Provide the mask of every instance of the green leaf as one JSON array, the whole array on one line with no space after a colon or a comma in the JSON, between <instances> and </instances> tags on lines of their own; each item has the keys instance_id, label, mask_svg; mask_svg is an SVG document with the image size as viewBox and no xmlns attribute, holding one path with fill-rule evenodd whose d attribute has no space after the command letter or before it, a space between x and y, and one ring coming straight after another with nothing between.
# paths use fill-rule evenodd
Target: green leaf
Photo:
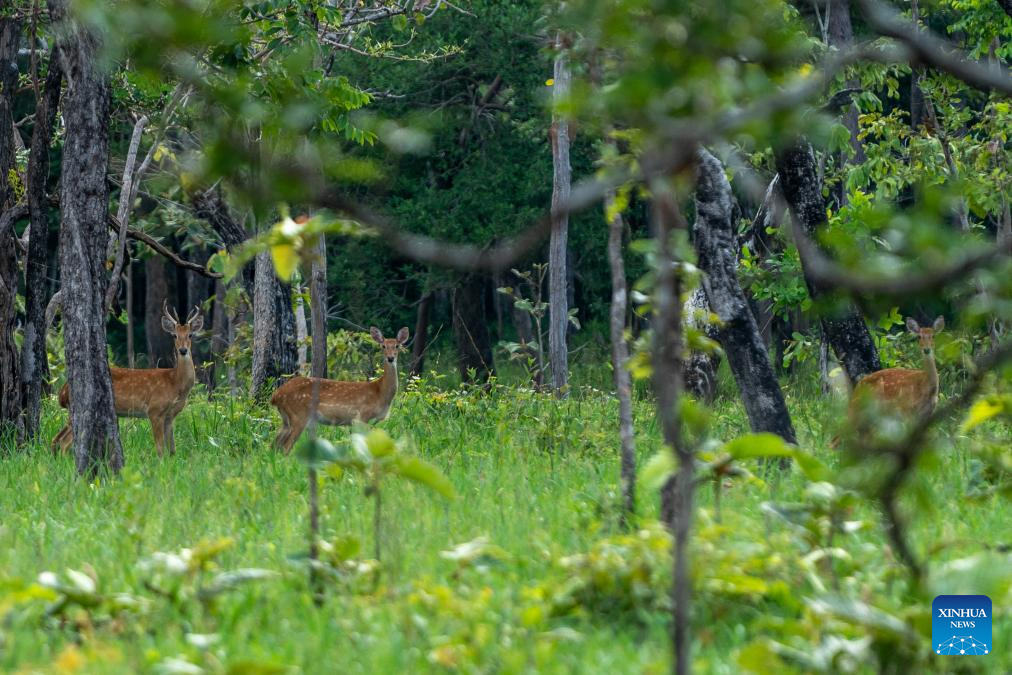
<instances>
[{"instance_id":1,"label":"green leaf","mask_svg":"<svg viewBox=\"0 0 1012 675\"><path fill-rule=\"evenodd\" d=\"M380 458L392 455L397 450L395 442L386 431L379 429L373 429L366 434L365 441L371 455L375 458Z\"/></svg>"},{"instance_id":2,"label":"green leaf","mask_svg":"<svg viewBox=\"0 0 1012 675\"><path fill-rule=\"evenodd\" d=\"M294 246L287 243L277 243L270 247L271 254L278 277L288 283L294 273L297 266L298 258Z\"/></svg>"},{"instance_id":3,"label":"green leaf","mask_svg":"<svg viewBox=\"0 0 1012 675\"><path fill-rule=\"evenodd\" d=\"M966 418L961 427L961 431L965 433L969 431L990 419L1002 413L1005 409L1005 405L1006 401L1004 399L986 398L975 402L968 412Z\"/></svg>"},{"instance_id":4,"label":"green leaf","mask_svg":"<svg viewBox=\"0 0 1012 675\"><path fill-rule=\"evenodd\" d=\"M736 459L743 459L761 457L792 457L795 450L780 437L772 433L764 432L744 435L727 443L724 450Z\"/></svg>"},{"instance_id":5,"label":"green leaf","mask_svg":"<svg viewBox=\"0 0 1012 675\"><path fill-rule=\"evenodd\" d=\"M646 462L640 472L640 481L647 490L655 491L660 489L677 468L677 463L673 452L669 448L664 447Z\"/></svg>"},{"instance_id":6,"label":"green leaf","mask_svg":"<svg viewBox=\"0 0 1012 675\"><path fill-rule=\"evenodd\" d=\"M399 15L392 18L392 25L395 30L402 32L407 29L408 25L408 18L403 15Z\"/></svg>"},{"instance_id":7,"label":"green leaf","mask_svg":"<svg viewBox=\"0 0 1012 675\"><path fill-rule=\"evenodd\" d=\"M400 476L429 488L449 500L454 500L457 496L452 484L447 477L432 464L420 458L413 456L400 456L394 461L389 468L390 473Z\"/></svg>"},{"instance_id":8,"label":"green leaf","mask_svg":"<svg viewBox=\"0 0 1012 675\"><path fill-rule=\"evenodd\" d=\"M300 462L308 467L318 469L322 468L328 464L339 460L339 456L334 446L327 439L320 437L316 437L315 439L305 438L300 442L297 450L296 457Z\"/></svg>"}]
</instances>

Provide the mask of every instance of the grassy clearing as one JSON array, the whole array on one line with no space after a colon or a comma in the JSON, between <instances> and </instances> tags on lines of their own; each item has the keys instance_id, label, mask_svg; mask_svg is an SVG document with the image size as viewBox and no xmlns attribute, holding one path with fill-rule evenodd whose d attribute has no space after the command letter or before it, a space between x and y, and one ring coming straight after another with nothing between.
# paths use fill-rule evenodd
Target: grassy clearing
<instances>
[{"instance_id":1,"label":"grassy clearing","mask_svg":"<svg viewBox=\"0 0 1012 675\"><path fill-rule=\"evenodd\" d=\"M460 498L450 504L414 485L389 483L384 490L384 558L378 587L367 573L328 584L326 605L315 609L305 569L288 558L305 550L308 525L305 472L296 461L270 449L277 416L239 400L196 395L176 423L177 456L157 458L146 421L121 421L128 467L121 479L90 485L73 477L68 457L52 457L42 444L5 457L0 468L0 626L0 670L7 672L185 672L177 658L212 672L272 672L266 666L295 666L305 672L411 672L448 667L471 672L667 672L664 554L631 548L609 567L604 555L583 566L565 559L617 534L616 405L607 394L584 385L565 404L507 387L469 394L424 383L400 395L384 427L395 437L409 437L417 452L439 466L455 484ZM701 488L697 535L696 661L700 672L740 673L739 656L750 643L768 637L790 644L818 644L822 633L849 631L806 607L804 598L834 592L889 609L916 624L929 608L903 606L899 569L886 550L876 513L866 502L855 504L848 518L864 524L837 545L847 553L832 569L807 561L804 536L760 507L766 501L799 502L812 498L799 472L767 485L739 482L723 492L719 524L710 485ZM1008 504L996 497L977 503L963 499L972 479L971 440L956 436L944 442L936 465L918 475L906 503L919 552L946 544L933 560L963 558L999 541L1012 519ZM104 609L71 608L58 617L45 616L46 602L25 589L44 570L62 573L67 567L96 577L98 593L130 592L145 604L144 611L114 615ZM323 479L321 505L324 540L358 537L364 559L372 550L372 507L358 478ZM208 572L181 585L175 600L144 586L152 578L137 563L147 556L230 538ZM789 401L803 444L831 465L832 405L808 387L788 384ZM276 571L279 576L239 587L203 604L195 596L217 571L252 567ZM460 565L439 553L483 535L509 556L492 566ZM747 430L739 404L722 399L714 410L713 434L726 440ZM659 447L650 401L640 398L635 409L641 462ZM595 580L571 612L556 616L566 586L574 577ZM994 673L1012 670L1012 655L1007 649L965 665ZM633 591L662 600L619 607L615 598L633 595L614 584L629 567ZM62 412L48 407L43 418L47 438L62 425ZM640 492L643 523L657 516L656 496ZM1012 619L1001 613L995 620L995 637L1012 634ZM346 438L346 429L326 429L323 434L335 441ZM600 384L607 372L579 378ZM993 424L988 433L1010 436Z\"/></svg>"}]
</instances>

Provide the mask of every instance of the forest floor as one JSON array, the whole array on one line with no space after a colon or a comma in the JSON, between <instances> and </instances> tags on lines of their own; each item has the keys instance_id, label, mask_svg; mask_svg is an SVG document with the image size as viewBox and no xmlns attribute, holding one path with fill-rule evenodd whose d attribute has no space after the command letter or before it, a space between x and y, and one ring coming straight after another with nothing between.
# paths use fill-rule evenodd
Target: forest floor
<instances>
[{"instance_id":1,"label":"forest floor","mask_svg":"<svg viewBox=\"0 0 1012 675\"><path fill-rule=\"evenodd\" d=\"M127 466L121 478L91 484L74 477L69 456L52 456L43 443L4 456L0 471L0 672L111 673L145 672L312 673L366 673L422 671L668 673L668 535L656 525L657 492L640 489L638 532L625 537L618 529L617 405L608 393L577 380L571 399L563 403L516 388L498 387L488 393L444 388L430 381L401 392L383 428L445 471L459 495L452 503L414 484L391 481L383 486L382 567L377 579L373 558L373 504L356 475L321 478L321 534L335 545L323 553L340 573L326 577L323 606L315 607L306 569L308 518L306 470L300 463L271 449L278 416L239 400L196 392L176 423L176 456L158 458L146 420L121 420ZM779 519L769 503L826 505L842 494L827 483L809 484L797 469L773 481L728 480L717 511L712 484L701 486L694 532L696 587L694 662L699 673L842 670L852 652L859 661L876 649L885 662L913 644L928 669L1010 673L1012 652L1006 645L987 657L963 660L929 655L930 606L903 601L905 571L888 551L877 509L862 499L838 500L847 517L836 540L823 543L822 520ZM971 460L973 440L956 433L952 423L933 462L914 478L903 504L916 551L932 551L930 581L941 591L995 593L994 639L1012 635L1007 575L960 577L958 572L1008 538L1012 509L998 496L969 500L980 467ZM839 406L812 389L785 387L801 445L833 467L838 460L830 445ZM727 440L747 431L742 407L725 394L714 408L711 435ZM640 463L658 451L659 435L650 400L639 395L635 412ZM65 413L50 403L43 416L47 442L63 423ZM897 616L920 633L912 639L892 622ZM323 436L343 442L349 431L330 427ZM1012 438L1008 428L989 423L986 433ZM270 572L225 576L220 573L248 567ZM607 382L606 370L582 381ZM946 573L946 561L963 560Z\"/></svg>"}]
</instances>

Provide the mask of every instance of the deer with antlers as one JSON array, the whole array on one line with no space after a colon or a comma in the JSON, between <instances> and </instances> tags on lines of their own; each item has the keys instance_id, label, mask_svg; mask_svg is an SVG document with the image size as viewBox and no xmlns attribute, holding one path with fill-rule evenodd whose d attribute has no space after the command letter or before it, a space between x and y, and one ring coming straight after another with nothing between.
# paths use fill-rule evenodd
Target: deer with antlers
<instances>
[{"instance_id":1,"label":"deer with antlers","mask_svg":"<svg viewBox=\"0 0 1012 675\"><path fill-rule=\"evenodd\" d=\"M348 425L356 421L368 422L385 419L398 388L397 371L397 357L410 337L408 327L401 328L395 339L385 339L378 328L372 326L370 333L373 339L381 345L383 352L383 373L380 378L369 381L339 381L299 376L293 378L280 387L272 397L271 402L278 410L282 419L282 427L275 441L275 445L287 454L310 420L315 385L317 403L316 419L318 423L329 425Z\"/></svg>"},{"instance_id":2,"label":"deer with antlers","mask_svg":"<svg viewBox=\"0 0 1012 675\"><path fill-rule=\"evenodd\" d=\"M189 393L195 381L195 373L191 345L192 336L203 327L203 320L198 307L194 309L185 323L180 323L174 311L170 315L166 302L163 306L162 328L173 336L176 353L176 366L171 368L136 369L110 367L115 410L118 417L147 417L150 422L157 452L161 456L167 443L170 454L175 452L173 421L186 405ZM69 421L52 440L52 451L66 451L72 442L73 435ZM69 386L65 383L59 394L60 405L66 409L69 405Z\"/></svg>"},{"instance_id":3,"label":"deer with antlers","mask_svg":"<svg viewBox=\"0 0 1012 675\"><path fill-rule=\"evenodd\" d=\"M854 389L849 406L850 420L857 421L863 405L870 400L879 405L883 411L909 416L923 416L933 411L937 403L939 391L939 378L934 356L934 336L944 329L944 318L939 316L930 327L922 327L912 318L906 318L907 329L917 336L922 353L923 369L891 368L877 371L863 378Z\"/></svg>"}]
</instances>

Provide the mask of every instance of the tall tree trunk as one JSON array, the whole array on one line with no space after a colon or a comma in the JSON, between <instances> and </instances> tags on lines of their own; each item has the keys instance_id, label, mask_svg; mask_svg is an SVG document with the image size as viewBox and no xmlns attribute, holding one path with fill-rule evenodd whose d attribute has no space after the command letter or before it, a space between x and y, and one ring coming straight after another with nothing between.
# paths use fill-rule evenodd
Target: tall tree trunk
<instances>
[{"instance_id":1,"label":"tall tree trunk","mask_svg":"<svg viewBox=\"0 0 1012 675\"><path fill-rule=\"evenodd\" d=\"M428 330L434 294L432 291L425 291L418 305L417 312L411 363L409 373L416 376L422 374L424 367L425 355L428 339Z\"/></svg>"},{"instance_id":2,"label":"tall tree trunk","mask_svg":"<svg viewBox=\"0 0 1012 675\"><path fill-rule=\"evenodd\" d=\"M621 213L614 207L614 193L606 197L605 212L609 222L608 256L612 285L610 313L610 334L612 345L612 364L619 407L620 471L623 500L622 525L627 528L635 514L636 470L635 441L633 424L631 375L627 368L629 353L625 335L625 328L628 298L622 246L624 225Z\"/></svg>"},{"instance_id":3,"label":"tall tree trunk","mask_svg":"<svg viewBox=\"0 0 1012 675\"><path fill-rule=\"evenodd\" d=\"M717 391L717 373L721 359L718 354L691 349L684 360L683 374L685 391L699 400L710 404L715 399ZM684 324L686 328L693 328L701 332L711 339L719 341L718 329L707 320L711 312L704 287L700 286L690 294L683 307Z\"/></svg>"},{"instance_id":4,"label":"tall tree trunk","mask_svg":"<svg viewBox=\"0 0 1012 675\"><path fill-rule=\"evenodd\" d=\"M658 180L651 186L654 197L653 219L657 244L654 331L652 351L653 371L653 385L657 400L657 413L665 446L674 453L678 462L678 470L664 487L662 494L662 516L674 532L672 597L673 601L672 640L674 650L673 671L679 675L686 675L690 672L691 627L690 623L691 573L687 548L694 507L695 453L682 434L679 404L683 392L681 355L684 341L681 330L681 281L676 271L673 240L675 228L685 227L669 183Z\"/></svg>"},{"instance_id":5,"label":"tall tree trunk","mask_svg":"<svg viewBox=\"0 0 1012 675\"><path fill-rule=\"evenodd\" d=\"M66 33L62 49L68 84L63 111L65 137L62 166L60 251L63 299L62 305L67 379L70 387L70 415L76 468L80 475L94 476L104 467L116 472L123 466L123 453L119 437L107 356L105 292L108 286L104 266L108 233L108 189L107 185L110 88L106 74L101 72L98 58L99 44L95 35L79 27ZM50 13L55 24L68 22L67 0L49 0Z\"/></svg>"},{"instance_id":6,"label":"tall tree trunk","mask_svg":"<svg viewBox=\"0 0 1012 675\"><path fill-rule=\"evenodd\" d=\"M192 271L185 271L183 275L185 279L187 300L184 310L188 314L196 307L202 308L210 297L213 290L213 284L210 278ZM210 350L208 342L199 336L195 336L191 346L197 377L207 386L210 373L210 369L205 366ZM193 262L205 267L210 257L210 253L206 248L200 247L194 250Z\"/></svg>"},{"instance_id":7,"label":"tall tree trunk","mask_svg":"<svg viewBox=\"0 0 1012 675\"><path fill-rule=\"evenodd\" d=\"M267 401L274 389L297 370L297 353L295 341L295 320L291 300L290 286L278 281L269 252L261 252L256 256L255 284L253 298L253 313L254 317L251 389L251 395L261 401Z\"/></svg>"},{"instance_id":8,"label":"tall tree trunk","mask_svg":"<svg viewBox=\"0 0 1012 675\"><path fill-rule=\"evenodd\" d=\"M310 292L311 321L312 331L312 377L326 378L328 369L327 358L327 328L326 319L328 311L326 240L322 234L318 240L317 259L313 261L311 269Z\"/></svg>"},{"instance_id":9,"label":"tall tree trunk","mask_svg":"<svg viewBox=\"0 0 1012 675\"><path fill-rule=\"evenodd\" d=\"M570 148L570 124L556 111L551 131L553 164L553 184L549 268L549 357L552 375L552 387L558 397L568 396L568 354L567 337L569 322L568 318L567 265L568 212L563 210L569 199L571 183ZM570 76L565 49L565 41L561 33L556 40L557 55L554 66L553 98L556 106L565 101L569 95Z\"/></svg>"},{"instance_id":10,"label":"tall tree trunk","mask_svg":"<svg viewBox=\"0 0 1012 675\"><path fill-rule=\"evenodd\" d=\"M817 241L819 231L827 224L826 205L818 175L817 164L813 150L807 141L801 141L776 153L776 161L783 192L795 223L810 238ZM851 383L855 384L866 375L881 369L878 353L865 322L854 306L848 302L840 300L829 308L822 319L823 330L838 360L842 365ZM812 300L830 299L831 290L815 283L806 273L806 283Z\"/></svg>"},{"instance_id":11,"label":"tall tree trunk","mask_svg":"<svg viewBox=\"0 0 1012 675\"><path fill-rule=\"evenodd\" d=\"M209 387L214 388L220 375L223 354L227 349L229 344L226 308L225 301L227 290L224 280L220 278L215 280L214 295L214 302L212 314L212 334L210 342L210 352L212 363L209 376Z\"/></svg>"},{"instance_id":12,"label":"tall tree trunk","mask_svg":"<svg viewBox=\"0 0 1012 675\"><path fill-rule=\"evenodd\" d=\"M48 299L47 279L49 268L48 261L49 207L46 194L50 171L50 149L54 122L60 99L63 74L58 44L54 44L51 49L48 71L43 90L36 104L35 119L27 172L27 197L30 221L30 234L25 273L26 303L24 341L22 349L21 375L22 379L22 401L26 436L31 439L38 434L39 428L42 388L48 372L46 344L45 312Z\"/></svg>"},{"instance_id":13,"label":"tall tree trunk","mask_svg":"<svg viewBox=\"0 0 1012 675\"><path fill-rule=\"evenodd\" d=\"M308 326L306 318L305 305L303 297L303 289L297 285L294 289L296 298L294 311L295 317L295 331L297 347L297 364L298 372L303 375L308 374L307 362L308 350Z\"/></svg>"},{"instance_id":14,"label":"tall tree trunk","mask_svg":"<svg viewBox=\"0 0 1012 675\"><path fill-rule=\"evenodd\" d=\"M128 242L124 255L130 256L126 264L125 281L125 290L126 330L127 332L126 341L128 368L136 368L136 356L134 330L135 332L134 289L133 260L132 257L131 247Z\"/></svg>"},{"instance_id":15,"label":"tall tree trunk","mask_svg":"<svg viewBox=\"0 0 1012 675\"><path fill-rule=\"evenodd\" d=\"M829 44L842 51L852 46L854 39L851 17L850 0L828 0L828 28ZM850 142L855 154L850 163L861 164L866 159L862 143L859 138L859 111L856 104L852 102L845 109L842 116L842 122L850 132ZM841 185L841 204L845 202L846 192L845 186ZM846 82L848 87L855 87L859 84L854 80Z\"/></svg>"},{"instance_id":16,"label":"tall tree trunk","mask_svg":"<svg viewBox=\"0 0 1012 675\"><path fill-rule=\"evenodd\" d=\"M458 361L461 380L467 382L475 381L482 382L487 380L494 372L492 349L487 327L484 297L484 278L477 274L469 274L462 277L453 292L452 304L453 324L458 354Z\"/></svg>"},{"instance_id":17,"label":"tall tree trunk","mask_svg":"<svg viewBox=\"0 0 1012 675\"><path fill-rule=\"evenodd\" d=\"M164 303L169 302L170 292L166 262L161 256L153 253L146 261L145 308L145 331L148 362L148 367L171 367L174 361L174 345L172 336L162 329L161 320ZM174 302L170 302L171 308L179 311Z\"/></svg>"},{"instance_id":18,"label":"tall tree trunk","mask_svg":"<svg viewBox=\"0 0 1012 675\"><path fill-rule=\"evenodd\" d=\"M9 211L14 205L16 195L8 176L16 167L13 112L14 94L18 80L17 54L20 37L20 21L13 17L0 18L0 101L0 214L4 214L11 221L9 229L0 228L0 433L12 428L18 437L22 436L23 426L20 387L20 361L14 337L16 318L16 298L19 274L13 224L13 213Z\"/></svg>"},{"instance_id":19,"label":"tall tree trunk","mask_svg":"<svg viewBox=\"0 0 1012 675\"><path fill-rule=\"evenodd\" d=\"M737 278L737 247L735 232L733 195L722 165L718 159L703 148L697 151L697 179L695 201L697 215L693 233L699 266L704 273L702 284L711 309L722 320L716 332L717 338L724 350L737 384L753 431L773 432L792 444L797 441L784 398L756 323Z\"/></svg>"}]
</instances>

